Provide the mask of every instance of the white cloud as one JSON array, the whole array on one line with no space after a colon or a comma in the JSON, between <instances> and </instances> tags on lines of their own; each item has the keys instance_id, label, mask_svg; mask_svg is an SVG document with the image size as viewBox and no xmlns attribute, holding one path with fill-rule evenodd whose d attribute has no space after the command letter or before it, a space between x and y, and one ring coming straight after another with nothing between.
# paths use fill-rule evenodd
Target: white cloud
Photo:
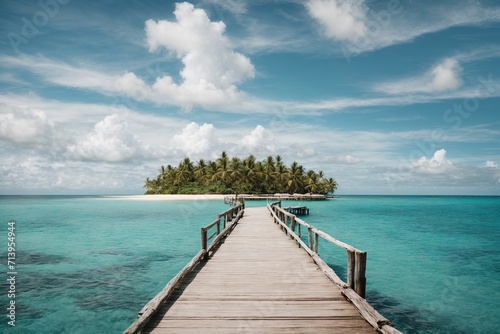
<instances>
[{"instance_id":1,"label":"white cloud","mask_svg":"<svg viewBox=\"0 0 500 334\"><path fill-rule=\"evenodd\" d=\"M460 86L462 81L460 77L461 69L457 60L451 58L447 58L442 62L434 67L431 71L431 76L432 80L430 84L430 88L431 92L438 91L444 91L456 89Z\"/></svg>"},{"instance_id":2,"label":"white cloud","mask_svg":"<svg viewBox=\"0 0 500 334\"><path fill-rule=\"evenodd\" d=\"M422 6L417 2L389 1L381 5L374 2L362 0L309 0L306 4L309 13L324 29L324 33L328 38L341 42L342 53L348 58L353 55L411 41L420 36L459 26L471 26L500 21L500 8L490 7L471 1L456 3L452 6L438 2Z\"/></svg>"},{"instance_id":3,"label":"white cloud","mask_svg":"<svg viewBox=\"0 0 500 334\"><path fill-rule=\"evenodd\" d=\"M330 38L341 41L346 41L356 43L360 38L365 36L367 29L365 25L367 9L362 0L309 0L306 4L309 14L319 22L323 26L325 35Z\"/></svg>"},{"instance_id":4,"label":"white cloud","mask_svg":"<svg viewBox=\"0 0 500 334\"><path fill-rule=\"evenodd\" d=\"M206 123L201 126L194 122L190 122L182 131L181 134L174 135L172 142L172 149L177 152L190 156L194 155L207 154L207 153L211 154L213 149L217 147L220 141L217 136L215 127L211 124Z\"/></svg>"},{"instance_id":5,"label":"white cloud","mask_svg":"<svg viewBox=\"0 0 500 334\"><path fill-rule=\"evenodd\" d=\"M44 110L21 105L19 106L14 106L8 103L4 103L0 102L0 141L5 141L17 149L34 149L44 153L57 154L64 152L68 144L72 140L69 132L58 123L54 123Z\"/></svg>"},{"instance_id":6,"label":"white cloud","mask_svg":"<svg viewBox=\"0 0 500 334\"><path fill-rule=\"evenodd\" d=\"M180 73L181 80L178 84L170 75L158 76L153 84L149 85L134 73L128 71L124 74L110 73L91 65L76 66L38 56L25 56L16 57L0 55L0 61L5 65L27 69L40 76L48 82L67 87L87 89L108 95L125 95L139 101L143 101L180 106L188 109L193 106L216 107L234 106L240 103L242 95L238 88L239 83L255 77L255 70L249 58L234 50L229 39L225 35L225 24L221 22L212 22L204 10L195 8L192 4L185 2L176 4L175 15L176 21L161 20L157 21L149 20L145 22L145 30L149 51L153 52L163 49L176 56L184 65Z\"/></svg>"},{"instance_id":7,"label":"white cloud","mask_svg":"<svg viewBox=\"0 0 500 334\"><path fill-rule=\"evenodd\" d=\"M42 110L32 109L26 107L12 108L11 106L1 105L0 120L0 138L15 143L33 145L46 145L50 143L54 134L54 124L48 120L47 116Z\"/></svg>"},{"instance_id":8,"label":"white cloud","mask_svg":"<svg viewBox=\"0 0 500 334\"><path fill-rule=\"evenodd\" d=\"M194 104L221 110L226 112L243 113L255 112L260 113L300 114L311 115L314 111L318 114L326 112L335 112L362 107L383 106L397 106L427 103L450 99L462 99L500 96L500 80L488 79L487 89L464 89L436 92L432 94L420 94L414 81L407 79L409 86L417 90L413 93L393 95L384 97L346 98L341 97L329 100L311 101L298 101L268 100L245 94L244 99L240 99L244 93L240 92L237 88L225 90L204 88L200 86L199 95L193 90L189 93L173 82L172 78L168 76L160 77L151 87L133 73L129 72L122 75L106 75L100 72L69 67L69 65L53 61L43 57L34 57L24 56L16 57L0 56L0 62L5 62L12 66L28 69L43 76L45 80L67 86L91 89L110 95L127 95L131 98L117 97L113 109L121 105L129 106L135 104L134 100L149 101L161 105L170 104L182 106L187 108ZM21 99L25 105L32 105L31 99L49 106L56 105L55 101L42 101L36 96L0 95L0 101L12 101ZM396 94L401 87L401 81L394 81L378 85L372 90ZM99 114L111 114L100 106L91 106L80 102L79 113L87 115L94 114L97 107ZM424 85L432 85L432 68L427 73L417 78L428 78ZM71 77L73 71L79 80L71 80L66 83L61 78ZM169 100L169 93L177 92L176 96ZM86 84L93 81L92 89ZM66 74L59 73L67 70L71 72ZM436 79L435 84L442 81ZM456 77L459 81L459 71Z\"/></svg>"},{"instance_id":9,"label":"white cloud","mask_svg":"<svg viewBox=\"0 0 500 334\"><path fill-rule=\"evenodd\" d=\"M453 58L446 58L422 75L416 77L379 84L373 88L377 91L389 94L429 93L438 93L455 90L460 87L462 81L460 77L461 72L461 68L457 60Z\"/></svg>"},{"instance_id":10,"label":"white cloud","mask_svg":"<svg viewBox=\"0 0 500 334\"><path fill-rule=\"evenodd\" d=\"M158 169L157 165L149 167L140 165L102 163L98 164L79 161L55 161L51 158L42 156L35 156L22 154L4 159L0 162L0 194L58 194L65 193L74 194L78 193L89 194L98 194L141 193L144 180L148 174Z\"/></svg>"},{"instance_id":11,"label":"white cloud","mask_svg":"<svg viewBox=\"0 0 500 334\"><path fill-rule=\"evenodd\" d=\"M128 72L127 73L118 78L114 81L116 86L116 91L124 93L128 96L140 101L146 99L151 98L151 92L149 87L145 83L142 79L138 78L134 73Z\"/></svg>"},{"instance_id":12,"label":"white cloud","mask_svg":"<svg viewBox=\"0 0 500 334\"><path fill-rule=\"evenodd\" d=\"M236 85L247 79L254 77L255 71L251 61L246 57L232 49L230 42L225 35L225 24L221 22L212 22L203 9L195 9L192 4L184 2L176 4L175 15L177 22L165 20L156 21L148 20L145 28L148 46L151 52L164 48L181 60L184 66L180 73L183 82L178 84L169 76L158 78L152 89L166 99L186 107L196 104L205 105L223 105L238 102L239 98L239 93Z\"/></svg>"},{"instance_id":13,"label":"white cloud","mask_svg":"<svg viewBox=\"0 0 500 334\"><path fill-rule=\"evenodd\" d=\"M488 162L487 160L484 166L486 168L490 168L495 169L499 166L493 161L488 160Z\"/></svg>"},{"instance_id":14,"label":"white cloud","mask_svg":"<svg viewBox=\"0 0 500 334\"><path fill-rule=\"evenodd\" d=\"M260 153L265 152L274 152L275 148L274 143L274 136L273 132L267 129L260 125L258 125L249 134L245 136L239 141L239 145L246 150Z\"/></svg>"},{"instance_id":15,"label":"white cloud","mask_svg":"<svg viewBox=\"0 0 500 334\"><path fill-rule=\"evenodd\" d=\"M445 157L447 153L445 149L440 149L435 152L432 158L429 159L425 156L420 158L413 166L415 170L420 173L429 174L441 174L446 173L450 171L454 168L452 162Z\"/></svg>"},{"instance_id":16,"label":"white cloud","mask_svg":"<svg viewBox=\"0 0 500 334\"><path fill-rule=\"evenodd\" d=\"M25 55L17 56L12 56L0 55L0 59L4 65L28 69L39 75L45 80L51 83L68 87L73 87L99 91L103 93L109 93L114 91L113 82L117 80L117 76L111 76L99 70L94 70L84 67L72 66L63 62L51 60L41 56L29 56Z\"/></svg>"},{"instance_id":17,"label":"white cloud","mask_svg":"<svg viewBox=\"0 0 500 334\"><path fill-rule=\"evenodd\" d=\"M86 140L75 145L68 146L68 150L73 158L92 161L117 162L129 161L147 155L148 147L143 145L141 139L129 131L127 123L120 119L116 113L107 117L103 120L95 124L93 131L87 135Z\"/></svg>"}]
</instances>

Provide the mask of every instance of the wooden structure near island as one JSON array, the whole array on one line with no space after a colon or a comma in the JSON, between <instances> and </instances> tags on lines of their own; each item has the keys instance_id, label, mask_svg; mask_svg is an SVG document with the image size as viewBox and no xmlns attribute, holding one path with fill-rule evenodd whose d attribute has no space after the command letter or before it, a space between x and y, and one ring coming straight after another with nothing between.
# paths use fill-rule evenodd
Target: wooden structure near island
<instances>
[{"instance_id":1,"label":"wooden structure near island","mask_svg":"<svg viewBox=\"0 0 500 334\"><path fill-rule=\"evenodd\" d=\"M248 194L242 194L235 196L226 196L223 201L228 204L234 204L238 201L242 200L247 201L259 200L274 201L281 201L285 200L292 201L318 201L327 200L329 197L319 194L299 194L277 193L272 195L270 194L262 194L258 195Z\"/></svg>"},{"instance_id":2,"label":"wooden structure near island","mask_svg":"<svg viewBox=\"0 0 500 334\"><path fill-rule=\"evenodd\" d=\"M245 209L243 202L218 215L215 221L201 229L201 249L185 267L151 300L140 311L137 319L123 334L148 333L327 333L336 332L361 334L377 332L387 334L402 334L389 321L375 310L364 298L366 286L365 270L366 266L366 253L339 241L281 208L280 201L263 207ZM347 282L343 282L318 254L320 238L347 250Z\"/></svg>"},{"instance_id":3,"label":"wooden structure near island","mask_svg":"<svg viewBox=\"0 0 500 334\"><path fill-rule=\"evenodd\" d=\"M305 206L291 206L289 207L283 207L284 210L296 216L303 215L309 215L309 208L308 208Z\"/></svg>"}]
</instances>

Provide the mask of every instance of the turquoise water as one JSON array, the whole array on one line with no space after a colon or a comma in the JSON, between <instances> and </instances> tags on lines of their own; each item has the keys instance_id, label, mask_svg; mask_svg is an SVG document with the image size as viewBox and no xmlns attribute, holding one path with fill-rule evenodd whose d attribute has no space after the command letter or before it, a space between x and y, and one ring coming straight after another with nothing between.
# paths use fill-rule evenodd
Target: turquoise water
<instances>
[{"instance_id":1,"label":"turquoise water","mask_svg":"<svg viewBox=\"0 0 500 334\"><path fill-rule=\"evenodd\" d=\"M9 220L16 220L16 327L7 325L8 285L5 279L0 280L0 304L4 315L0 319L0 332L23 333L120 333L129 326L142 306L160 290L199 250L199 228L213 221L217 213L228 208L221 201L159 202L111 200L96 197L0 197L0 238L1 256L0 273L7 279L7 229ZM303 203L312 210L305 220L339 239L368 252L367 271L367 299L405 333L495 333L500 326L498 314L500 307L500 197L344 196L332 201ZM319 253L341 276L345 278L345 252L320 241ZM247 202L248 206L263 205L263 202Z\"/></svg>"}]
</instances>

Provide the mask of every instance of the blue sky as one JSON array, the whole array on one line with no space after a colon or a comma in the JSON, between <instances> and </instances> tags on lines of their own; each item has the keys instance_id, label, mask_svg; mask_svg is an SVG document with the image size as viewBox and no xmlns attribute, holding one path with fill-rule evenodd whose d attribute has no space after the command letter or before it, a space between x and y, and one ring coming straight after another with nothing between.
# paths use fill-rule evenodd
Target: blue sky
<instances>
[{"instance_id":1,"label":"blue sky","mask_svg":"<svg viewBox=\"0 0 500 334\"><path fill-rule=\"evenodd\" d=\"M183 157L215 159L222 150L242 158L250 153L261 159L269 155L281 155L286 163L297 161L308 169L321 170L339 182L338 194L471 194L500 195L500 5L499 1L324 0L292 1L207 0L178 3L170 1L111 1L45 0L37 1L1 1L0 10L0 194L140 194L145 177L155 177L160 165L177 164Z\"/></svg>"}]
</instances>

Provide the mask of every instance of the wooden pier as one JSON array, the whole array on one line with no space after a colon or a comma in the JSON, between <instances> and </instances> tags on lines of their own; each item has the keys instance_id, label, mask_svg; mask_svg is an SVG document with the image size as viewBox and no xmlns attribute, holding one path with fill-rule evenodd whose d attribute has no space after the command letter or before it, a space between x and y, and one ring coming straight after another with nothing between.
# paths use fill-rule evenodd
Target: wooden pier
<instances>
[{"instance_id":1,"label":"wooden pier","mask_svg":"<svg viewBox=\"0 0 500 334\"><path fill-rule=\"evenodd\" d=\"M139 312L139 317L124 333L334 333L372 333L376 330L381 333L401 333L392 324L369 305L358 293L364 294L364 273L366 254L329 236L297 218L275 204L266 207L252 208L235 207L218 216L214 222L201 229L202 249L166 287ZM318 256L318 237L337 244L347 250L349 283L344 283ZM304 227L308 234L308 243L303 242L299 237Z\"/></svg>"},{"instance_id":2,"label":"wooden pier","mask_svg":"<svg viewBox=\"0 0 500 334\"><path fill-rule=\"evenodd\" d=\"M324 195L318 194L297 194L277 193L272 195L270 194L252 195L254 194L241 194L236 197L234 196L226 196L224 199L225 203L231 204L241 199L247 201L259 200L276 201L285 201L283 200L292 201L321 201L330 198Z\"/></svg>"},{"instance_id":3,"label":"wooden pier","mask_svg":"<svg viewBox=\"0 0 500 334\"><path fill-rule=\"evenodd\" d=\"M289 207L283 207L284 210L292 214L297 216L300 215L309 215L309 208L308 208L305 206L293 206Z\"/></svg>"}]
</instances>

